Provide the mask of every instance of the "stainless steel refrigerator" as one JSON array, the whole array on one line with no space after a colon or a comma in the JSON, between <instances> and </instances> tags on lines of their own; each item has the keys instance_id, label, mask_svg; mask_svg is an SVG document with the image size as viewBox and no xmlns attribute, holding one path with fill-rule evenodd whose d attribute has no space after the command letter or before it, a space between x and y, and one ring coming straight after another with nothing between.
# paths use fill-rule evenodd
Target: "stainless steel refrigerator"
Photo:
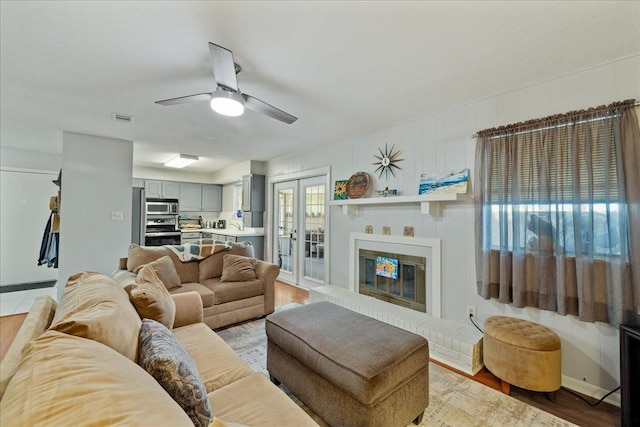
<instances>
[{"instance_id":1,"label":"stainless steel refrigerator","mask_svg":"<svg viewBox=\"0 0 640 427\"><path fill-rule=\"evenodd\" d=\"M132 195L132 219L131 242L140 245L145 245L146 214L146 206L145 189L134 187Z\"/></svg>"}]
</instances>

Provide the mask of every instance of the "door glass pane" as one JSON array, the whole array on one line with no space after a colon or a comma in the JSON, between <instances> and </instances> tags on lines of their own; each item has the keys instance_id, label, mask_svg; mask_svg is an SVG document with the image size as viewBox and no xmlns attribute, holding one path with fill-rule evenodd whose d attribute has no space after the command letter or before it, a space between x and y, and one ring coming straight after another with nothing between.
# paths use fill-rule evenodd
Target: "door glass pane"
<instances>
[{"instance_id":1,"label":"door glass pane","mask_svg":"<svg viewBox=\"0 0 640 427\"><path fill-rule=\"evenodd\" d=\"M278 190L278 263L282 271L293 272L292 244L292 239L294 231L294 192L293 188Z\"/></svg>"},{"instance_id":2,"label":"door glass pane","mask_svg":"<svg viewBox=\"0 0 640 427\"><path fill-rule=\"evenodd\" d=\"M304 188L304 210L305 214L304 221L304 273L305 278L312 279L320 282L324 282L324 251L325 247L324 242L325 218L325 184L319 185L308 186Z\"/></svg>"}]
</instances>

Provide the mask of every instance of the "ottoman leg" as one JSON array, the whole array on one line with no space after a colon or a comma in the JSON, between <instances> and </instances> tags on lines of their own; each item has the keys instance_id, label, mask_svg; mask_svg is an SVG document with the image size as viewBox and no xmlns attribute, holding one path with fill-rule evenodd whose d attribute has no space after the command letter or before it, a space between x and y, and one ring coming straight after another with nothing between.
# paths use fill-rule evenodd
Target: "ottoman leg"
<instances>
[{"instance_id":1,"label":"ottoman leg","mask_svg":"<svg viewBox=\"0 0 640 427\"><path fill-rule=\"evenodd\" d=\"M555 403L556 399L556 393L555 391L553 392L544 392L545 397L551 402Z\"/></svg>"},{"instance_id":2,"label":"ottoman leg","mask_svg":"<svg viewBox=\"0 0 640 427\"><path fill-rule=\"evenodd\" d=\"M413 424L415 425L419 425L422 421L424 414L424 410L419 416L414 419Z\"/></svg>"},{"instance_id":3,"label":"ottoman leg","mask_svg":"<svg viewBox=\"0 0 640 427\"><path fill-rule=\"evenodd\" d=\"M510 383L507 382L503 380L501 380L501 391L506 394L509 395L510 395Z\"/></svg>"}]
</instances>

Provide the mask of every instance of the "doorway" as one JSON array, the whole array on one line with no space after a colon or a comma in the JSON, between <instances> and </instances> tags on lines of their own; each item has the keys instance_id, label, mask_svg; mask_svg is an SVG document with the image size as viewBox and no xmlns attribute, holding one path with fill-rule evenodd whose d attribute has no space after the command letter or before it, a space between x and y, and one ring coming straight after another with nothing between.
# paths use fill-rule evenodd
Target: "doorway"
<instances>
[{"instance_id":1,"label":"doorway","mask_svg":"<svg viewBox=\"0 0 640 427\"><path fill-rule=\"evenodd\" d=\"M274 231L273 252L276 256L274 261L280 266L280 274L278 279L288 283L308 288L324 285L326 268L325 260L326 250L325 241L327 194L326 176L317 176L312 178L297 179L274 183Z\"/></svg>"}]
</instances>

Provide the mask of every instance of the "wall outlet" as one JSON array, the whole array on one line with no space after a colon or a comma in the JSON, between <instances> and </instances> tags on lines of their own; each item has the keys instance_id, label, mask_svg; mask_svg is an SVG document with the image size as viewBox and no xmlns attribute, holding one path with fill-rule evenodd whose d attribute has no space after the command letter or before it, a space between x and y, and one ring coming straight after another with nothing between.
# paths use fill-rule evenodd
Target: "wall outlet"
<instances>
[{"instance_id":1,"label":"wall outlet","mask_svg":"<svg viewBox=\"0 0 640 427\"><path fill-rule=\"evenodd\" d=\"M468 305L467 308L467 317L473 317L475 320L476 316L476 306L472 306Z\"/></svg>"}]
</instances>

